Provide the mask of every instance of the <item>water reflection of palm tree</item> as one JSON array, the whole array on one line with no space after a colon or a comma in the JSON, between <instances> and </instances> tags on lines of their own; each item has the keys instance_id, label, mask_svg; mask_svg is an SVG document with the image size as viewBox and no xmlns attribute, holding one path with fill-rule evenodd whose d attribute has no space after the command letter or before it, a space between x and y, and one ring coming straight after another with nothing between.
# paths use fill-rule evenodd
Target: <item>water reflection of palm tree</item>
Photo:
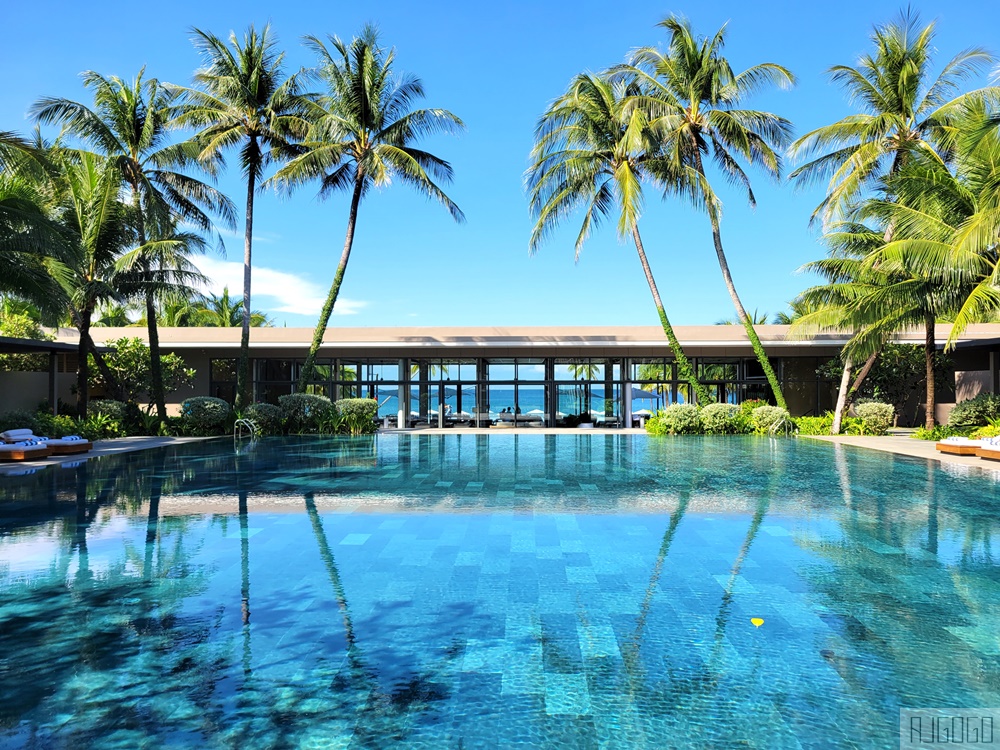
<instances>
[{"instance_id":1,"label":"water reflection of palm tree","mask_svg":"<svg viewBox=\"0 0 1000 750\"><path fill-rule=\"evenodd\" d=\"M440 683L441 667L427 673L415 674L403 685L392 691L386 691L380 686L377 670L366 664L364 655L358 644L344 585L332 550L327 538L311 492L304 495L306 508L323 563L329 577L344 625L347 650L348 671L338 675L333 684L335 689L326 697L339 699L343 708L353 708L360 718L371 717L375 726L370 728L360 722L355 727L355 738L381 745L387 737L404 738L406 728L397 724L388 727L381 725L387 720L403 720L412 708L425 709L435 702L448 698ZM360 706L351 704L352 696L349 688L358 686L359 696L364 696ZM445 658L460 658L462 648L450 648Z\"/></svg>"}]
</instances>

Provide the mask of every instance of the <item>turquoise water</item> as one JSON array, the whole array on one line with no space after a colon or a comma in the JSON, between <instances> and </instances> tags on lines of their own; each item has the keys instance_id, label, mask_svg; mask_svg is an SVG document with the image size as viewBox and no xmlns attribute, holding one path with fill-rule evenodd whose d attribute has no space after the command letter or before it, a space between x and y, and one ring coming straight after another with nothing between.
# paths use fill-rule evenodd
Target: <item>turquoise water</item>
<instances>
[{"instance_id":1,"label":"turquoise water","mask_svg":"<svg viewBox=\"0 0 1000 750\"><path fill-rule=\"evenodd\" d=\"M1000 581L997 484L991 475L801 439L716 438L650 439L640 435L449 435L266 439L253 446L222 440L99 460L24 476L0 477L0 747L421 748L896 747L899 707L1000 707Z\"/></svg>"}]
</instances>

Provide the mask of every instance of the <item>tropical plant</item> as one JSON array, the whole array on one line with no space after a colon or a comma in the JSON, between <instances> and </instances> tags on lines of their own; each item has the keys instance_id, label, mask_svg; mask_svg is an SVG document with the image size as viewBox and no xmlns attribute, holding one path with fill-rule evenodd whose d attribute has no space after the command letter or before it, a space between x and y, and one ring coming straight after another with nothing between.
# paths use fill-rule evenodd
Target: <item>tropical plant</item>
<instances>
[{"instance_id":1,"label":"tropical plant","mask_svg":"<svg viewBox=\"0 0 1000 750\"><path fill-rule=\"evenodd\" d=\"M767 434L773 432L779 428L784 424L791 422L790 416L787 410L781 407L769 405L765 405L753 409L752 414L752 421L754 429L757 434Z\"/></svg>"},{"instance_id":2,"label":"tropical plant","mask_svg":"<svg viewBox=\"0 0 1000 750\"><path fill-rule=\"evenodd\" d=\"M86 417L89 398L89 377L88 352L97 352L89 334L93 316L99 304L107 300L119 300L117 259L134 240L129 208L118 200L121 175L113 162L88 152L69 152L57 147L51 151L52 164L58 169L54 214L69 242L65 260L59 264L54 273L68 301L72 320L80 335L78 354L77 391L77 413L82 418ZM109 381L114 381L109 373L105 373Z\"/></svg>"},{"instance_id":3,"label":"tropical plant","mask_svg":"<svg viewBox=\"0 0 1000 750\"><path fill-rule=\"evenodd\" d=\"M181 404L181 416L186 427L194 434L205 435L219 434L231 415L231 408L227 402L218 398L207 396L198 396L184 400Z\"/></svg>"},{"instance_id":4,"label":"tropical plant","mask_svg":"<svg viewBox=\"0 0 1000 750\"><path fill-rule=\"evenodd\" d=\"M193 314L200 325L211 327L239 327L243 326L244 306L240 300L231 300L229 290L227 285L220 295L208 294L194 306ZM250 311L250 327L270 327L273 323L265 314L259 311Z\"/></svg>"},{"instance_id":5,"label":"tropical plant","mask_svg":"<svg viewBox=\"0 0 1000 750\"><path fill-rule=\"evenodd\" d=\"M329 414L335 410L332 402L325 396L303 393L293 393L279 397L279 404L285 424L288 429L302 432L316 431Z\"/></svg>"},{"instance_id":6,"label":"tropical plant","mask_svg":"<svg viewBox=\"0 0 1000 750\"><path fill-rule=\"evenodd\" d=\"M199 148L199 162L208 163L220 158L225 150L238 146L240 166L247 183L244 240L243 316L240 354L237 375L237 408L243 408L251 402L251 385L249 369L249 330L251 326L251 281L253 214L255 192L269 163L286 157L291 149L290 140L304 133L305 123L299 118L298 77L293 75L286 78L283 69L284 53L277 52L275 40L268 24L259 33L250 25L241 42L234 33L230 33L228 45L215 35L198 29L194 30L194 43L206 63L193 77L198 88L170 87L171 91L182 96L182 101L173 108L176 124L200 129L194 140Z\"/></svg>"},{"instance_id":7,"label":"tropical plant","mask_svg":"<svg viewBox=\"0 0 1000 750\"><path fill-rule=\"evenodd\" d=\"M270 182L287 189L315 180L319 181L321 199L343 189L352 191L343 250L328 294L321 311L309 351L300 372L298 391L304 391L313 374L315 360L342 284L352 249L360 202L373 188L387 187L396 179L444 205L456 221L464 221L464 214L436 183L451 181L452 169L446 161L413 145L419 137L462 128L461 120L445 109L410 109L411 101L424 95L420 79L394 74L395 50L381 47L376 27L368 25L348 44L331 35L328 46L316 36L307 36L304 43L320 58L315 73L325 90L302 97L303 114L310 126L300 147L301 152L275 173Z\"/></svg>"},{"instance_id":8,"label":"tropical plant","mask_svg":"<svg viewBox=\"0 0 1000 750\"><path fill-rule=\"evenodd\" d=\"M31 109L38 122L58 124L114 165L126 193L123 199L132 205L136 247L134 257L125 263L146 271L138 292L145 304L151 360L149 392L161 421L166 418L163 376L160 366L155 299L165 285L183 283L189 278L176 262L164 261L164 255L176 255L171 235L178 220L205 233L213 227L207 211L217 214L229 225L235 225L235 209L229 199L209 185L175 170L195 163L191 144L168 144L168 111L173 95L155 79L143 79L144 69L130 82L88 71L83 74L84 85L93 92L93 107L63 98L42 98ZM200 244L192 237L184 243L186 249L199 248Z\"/></svg>"},{"instance_id":9,"label":"tropical plant","mask_svg":"<svg viewBox=\"0 0 1000 750\"><path fill-rule=\"evenodd\" d=\"M152 351L140 338L123 338L105 342L112 351L105 353L104 359L107 367L120 385L122 398L128 402L136 402L140 394L149 394ZM187 367L183 357L172 352L159 357L162 375L161 382L165 395L184 387L189 387L194 384L195 370ZM91 379L91 386L107 386L102 372L95 372Z\"/></svg>"},{"instance_id":10,"label":"tropical plant","mask_svg":"<svg viewBox=\"0 0 1000 750\"><path fill-rule=\"evenodd\" d=\"M350 399L338 399L334 404L336 412L344 417L344 423L352 435L375 433L377 426L376 422L378 409L378 401L374 399L360 398L352 398Z\"/></svg>"},{"instance_id":11,"label":"tropical plant","mask_svg":"<svg viewBox=\"0 0 1000 750\"><path fill-rule=\"evenodd\" d=\"M739 418L739 408L736 404L720 403L706 405L699 414L706 434L735 434L741 432L741 424Z\"/></svg>"},{"instance_id":12,"label":"tropical plant","mask_svg":"<svg viewBox=\"0 0 1000 750\"><path fill-rule=\"evenodd\" d=\"M664 429L669 434L693 434L700 433L703 428L698 407L691 404L673 404L663 410L661 418Z\"/></svg>"},{"instance_id":13,"label":"tropical plant","mask_svg":"<svg viewBox=\"0 0 1000 750\"><path fill-rule=\"evenodd\" d=\"M929 80L933 51L934 23L919 29L918 15L907 10L896 21L876 28L871 38L876 51L862 56L857 67L838 65L829 70L834 81L845 87L852 101L858 102L862 111L810 132L792 144L791 153L797 156L820 156L794 170L790 176L802 185L829 177L826 197L813 213L828 223L854 208L859 198L872 189L885 190L886 182L898 176L907 162L916 155L942 166L953 145L956 131L953 123L968 100L982 96L968 94L953 98L961 82L988 66L994 57L981 48L968 49L952 59L931 84ZM850 386L854 357L851 352L844 352L845 365L832 430L838 432L840 418L849 405L849 394L856 391L870 370L886 336L876 341L869 336L864 367ZM927 351L928 403L933 399L931 346ZM889 243L894 239L895 225L891 220L883 229L883 241ZM927 409L928 427L933 426L933 409ZM928 335L932 336L932 321L927 317ZM891 190L884 199L893 202ZM856 321L864 327L867 321Z\"/></svg>"},{"instance_id":14,"label":"tropical plant","mask_svg":"<svg viewBox=\"0 0 1000 750\"><path fill-rule=\"evenodd\" d=\"M38 341L53 340L52 336L43 331L39 323L28 314L13 312L8 313L0 313L0 336L16 338L30 339ZM48 366L48 355L41 353L39 354L0 354L0 372L21 371L45 371Z\"/></svg>"},{"instance_id":15,"label":"tropical plant","mask_svg":"<svg viewBox=\"0 0 1000 750\"><path fill-rule=\"evenodd\" d=\"M275 405L267 403L255 403L249 405L242 414L242 416L253 421L258 427L261 432L266 435L276 434L280 434L283 424L283 418L281 409Z\"/></svg>"},{"instance_id":16,"label":"tropical plant","mask_svg":"<svg viewBox=\"0 0 1000 750\"><path fill-rule=\"evenodd\" d=\"M959 402L951 411L948 421L948 426L955 428L983 426L992 422L1000 417L1000 395L989 393L983 393L975 397Z\"/></svg>"},{"instance_id":17,"label":"tropical plant","mask_svg":"<svg viewBox=\"0 0 1000 750\"><path fill-rule=\"evenodd\" d=\"M884 435L893 424L895 416L895 409L893 405L882 402L866 401L855 406L855 413L862 422L865 434L870 435Z\"/></svg>"},{"instance_id":18,"label":"tropical plant","mask_svg":"<svg viewBox=\"0 0 1000 750\"><path fill-rule=\"evenodd\" d=\"M791 126L788 120L768 112L741 108L745 99L766 86L789 87L795 82L791 72L775 63L760 63L736 74L722 53L726 30L724 26L713 37L697 39L688 21L672 16L659 23L670 35L666 51L648 47L634 52L633 65L620 68L623 75L634 76L643 90L635 103L648 112L649 124L656 135L662 156L656 163L655 177L666 193L686 197L695 207L706 210L711 224L713 242L723 279L737 313L779 405L786 407L780 384L748 314L736 290L722 242L720 202L707 177L703 157L710 154L726 179L744 188L751 206L757 204L747 174L737 161L740 156L775 178L781 177L781 158L779 152L790 140Z\"/></svg>"},{"instance_id":19,"label":"tropical plant","mask_svg":"<svg viewBox=\"0 0 1000 750\"><path fill-rule=\"evenodd\" d=\"M668 318L649 264L638 226L643 204L642 183L662 171L660 150L645 110L634 105L634 98L641 90L628 80L613 80L607 76L584 73L575 77L567 92L549 106L537 125L531 165L526 176L530 209L536 219L529 245L532 254L563 218L580 207L584 212L583 221L574 246L577 259L593 228L613 213L617 212L617 231L620 237L632 237L657 313L677 364L679 376L690 384L701 404L712 402L708 389L698 381Z\"/></svg>"}]
</instances>

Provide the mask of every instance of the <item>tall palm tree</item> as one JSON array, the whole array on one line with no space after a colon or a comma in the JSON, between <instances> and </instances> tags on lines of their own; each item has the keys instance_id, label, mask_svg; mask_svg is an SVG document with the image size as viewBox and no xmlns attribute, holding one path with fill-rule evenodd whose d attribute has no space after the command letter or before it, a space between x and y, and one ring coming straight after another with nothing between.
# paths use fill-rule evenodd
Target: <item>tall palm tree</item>
<instances>
[{"instance_id":1,"label":"tall palm tree","mask_svg":"<svg viewBox=\"0 0 1000 750\"><path fill-rule=\"evenodd\" d=\"M120 300L116 263L123 250L134 242L134 217L129 216L130 207L119 201L122 177L115 163L88 152L64 152L56 149L52 159L60 168L54 214L72 244L66 259L55 268L55 274L68 300L73 323L80 335L78 358L77 409L79 416L85 417L89 400L88 380L89 370L87 355L89 350L97 353L90 336L93 315L101 301ZM113 376L107 374L108 383L114 382Z\"/></svg>"},{"instance_id":2,"label":"tall palm tree","mask_svg":"<svg viewBox=\"0 0 1000 750\"><path fill-rule=\"evenodd\" d=\"M173 95L155 79L144 80L143 68L131 82L90 71L83 73L85 87L93 91L93 107L64 98L42 98L32 108L32 113L39 123L57 123L103 157L114 161L127 192L126 199L134 207L137 247L145 251L149 239L180 220L205 233L214 227L207 211L219 215L228 226L235 226L235 208L228 198L210 186L176 170L196 163L189 144L168 143L168 111ZM161 421L167 417L161 367L153 285L146 285L144 297L151 361L150 393ZM147 274L155 268L156 260L143 254L139 262Z\"/></svg>"},{"instance_id":3,"label":"tall palm tree","mask_svg":"<svg viewBox=\"0 0 1000 750\"><path fill-rule=\"evenodd\" d=\"M200 129L195 139L200 147L199 160L207 163L221 158L224 151L232 147L239 147L239 162L247 183L244 240L244 264L242 334L237 380L236 407L241 408L252 402L249 372L249 332L252 318L251 303L252 233L255 192L269 163L283 158L288 154L295 136L304 133L305 125L298 115L298 75L285 76L283 65L284 53L277 51L275 39L268 24L259 32L250 26L241 41L231 32L227 44L216 35L194 28L194 43L206 63L193 77L198 88L170 87L184 99L174 110L176 124Z\"/></svg>"},{"instance_id":4,"label":"tall palm tree","mask_svg":"<svg viewBox=\"0 0 1000 750\"><path fill-rule=\"evenodd\" d=\"M244 327L244 309L240 300L231 300L228 287L224 287L221 295L208 294L203 301L196 308L196 314L201 325L212 327ZM249 327L268 327L272 324L265 315L258 311L251 311Z\"/></svg>"},{"instance_id":5,"label":"tall palm tree","mask_svg":"<svg viewBox=\"0 0 1000 750\"><path fill-rule=\"evenodd\" d=\"M985 69L995 58L983 48L971 48L953 57L931 83L935 23L920 27L918 15L908 10L892 23L876 27L871 38L875 52L862 55L856 67L841 65L830 68L831 79L845 88L851 100L858 103L861 111L805 134L790 146L792 156L815 157L792 172L790 178L803 185L828 178L827 195L812 215L829 224L851 210L852 205L899 174L911 155L919 154L943 165L950 155L959 131L954 124L968 100L981 99L989 90L956 96L961 83ZM843 377L835 413L835 430L849 401L848 387L854 359L845 352ZM850 391L856 391L874 363L881 347L872 348ZM894 224L885 226L884 242L893 240Z\"/></svg>"},{"instance_id":6,"label":"tall palm tree","mask_svg":"<svg viewBox=\"0 0 1000 750\"><path fill-rule=\"evenodd\" d=\"M649 180L661 161L660 152L644 110L631 105L631 97L639 93L637 88L626 81L585 73L574 78L567 92L549 106L536 127L536 141L531 156L533 163L526 176L530 209L536 220L528 248L534 253L542 241L567 214L578 208L584 208L584 219L575 246L577 259L592 229L617 208L617 230L621 237L632 237L662 326L678 365L680 377L688 381L702 404L712 403L709 392L697 379L668 319L646 256L638 225L643 206L642 183Z\"/></svg>"},{"instance_id":7,"label":"tall palm tree","mask_svg":"<svg viewBox=\"0 0 1000 750\"><path fill-rule=\"evenodd\" d=\"M620 69L628 75L636 75L645 92L636 102L649 111L650 125L657 131L664 157L657 175L666 193L686 197L709 215L715 251L726 287L779 406L786 407L780 384L734 284L721 238L720 203L707 178L703 157L710 154L727 180L744 188L751 206L757 204L748 177L738 160L739 156L776 178L780 177L781 158L777 150L786 147L792 128L788 120L768 112L740 108L745 98L767 86L786 88L794 84L793 74L775 63L761 63L736 74L722 53L725 37L725 25L711 38L696 38L688 22L673 15L658 24L670 34L667 49L643 48L634 53L634 65Z\"/></svg>"},{"instance_id":8,"label":"tall palm tree","mask_svg":"<svg viewBox=\"0 0 1000 750\"><path fill-rule=\"evenodd\" d=\"M893 22L875 28L871 38L875 51L861 56L856 67L838 65L829 70L832 80L844 88L850 100L858 104L860 111L831 124L812 130L793 142L789 151L795 157L816 157L794 170L789 177L803 186L829 177L826 196L813 215L829 222L865 194L880 186L883 179L899 172L910 153L919 153L943 163L956 137L954 122L969 94L955 96L961 83L986 69L995 58L983 48L970 48L952 58L934 80L930 81L935 23L920 28L918 15L908 10Z\"/></svg>"},{"instance_id":9,"label":"tall palm tree","mask_svg":"<svg viewBox=\"0 0 1000 750\"><path fill-rule=\"evenodd\" d=\"M304 391L313 373L315 359L336 301L351 254L360 201L371 189L389 186L395 178L442 204L457 222L465 219L461 211L436 183L451 181L452 169L446 161L413 145L418 138L440 132L451 132L464 127L460 119L444 109L410 109L411 103L425 94L419 78L394 75L395 50L381 47L375 26L367 26L348 44L336 37L329 37L330 47L314 36L305 37L305 44L320 58L316 74L325 91L304 97L304 115L309 121L309 130L301 147L303 153L292 159L272 177L273 182L288 189L313 180L319 180L322 199L339 190L352 191L345 238L340 260L316 327L310 348L300 374L297 390Z\"/></svg>"}]
</instances>

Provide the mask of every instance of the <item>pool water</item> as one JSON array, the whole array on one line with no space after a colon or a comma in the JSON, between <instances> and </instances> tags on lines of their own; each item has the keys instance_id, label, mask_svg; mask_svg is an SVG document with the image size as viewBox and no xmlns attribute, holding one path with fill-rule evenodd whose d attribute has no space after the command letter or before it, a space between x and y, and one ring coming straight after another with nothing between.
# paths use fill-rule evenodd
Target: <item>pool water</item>
<instances>
[{"instance_id":1,"label":"pool water","mask_svg":"<svg viewBox=\"0 0 1000 750\"><path fill-rule=\"evenodd\" d=\"M268 438L252 444L218 440L96 460L21 476L0 476L0 747L427 748L897 747L900 707L1000 707L1000 497L992 474L802 439L730 438L655 439L640 435L421 434L354 438Z\"/></svg>"}]
</instances>

